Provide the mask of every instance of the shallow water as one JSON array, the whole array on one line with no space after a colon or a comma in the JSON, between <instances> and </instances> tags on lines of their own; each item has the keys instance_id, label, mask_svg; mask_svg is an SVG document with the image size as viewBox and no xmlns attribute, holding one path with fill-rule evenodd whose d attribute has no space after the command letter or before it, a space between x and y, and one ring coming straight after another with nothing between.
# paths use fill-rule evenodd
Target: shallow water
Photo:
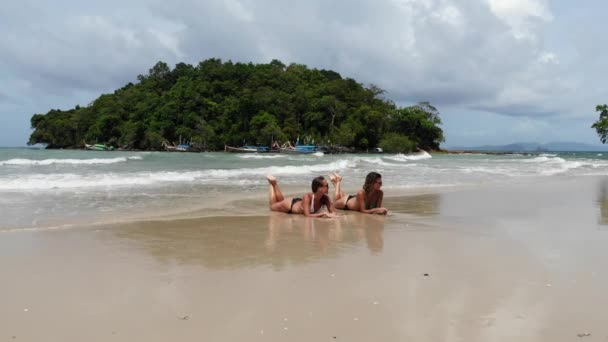
<instances>
[{"instance_id":1,"label":"shallow water","mask_svg":"<svg viewBox=\"0 0 608 342\"><path fill-rule=\"evenodd\" d=\"M203 153L125 152L107 152L72 150L36 150L21 148L0 148L0 206L3 218L0 229L13 229L47 227L60 227L72 224L156 217L195 211L237 210L233 201L240 199L265 199L267 189L266 174L276 175L285 193L300 195L308 190L311 178L337 171L344 176L343 188L348 192L359 189L367 172L374 171L383 174L385 196L433 191L491 183L516 183L529 178L549 179L566 176L592 176L608 174L608 153L552 153L536 155L456 155L419 153L410 155L371 154L311 155ZM265 212L265 204L258 208L249 208L249 214Z\"/></svg>"}]
</instances>

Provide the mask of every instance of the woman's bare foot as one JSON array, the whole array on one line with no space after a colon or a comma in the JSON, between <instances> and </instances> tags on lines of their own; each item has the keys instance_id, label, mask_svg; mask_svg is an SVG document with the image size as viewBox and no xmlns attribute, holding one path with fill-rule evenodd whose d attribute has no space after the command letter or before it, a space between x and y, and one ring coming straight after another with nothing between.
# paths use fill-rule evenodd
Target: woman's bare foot
<instances>
[{"instance_id":1,"label":"woman's bare foot","mask_svg":"<svg viewBox=\"0 0 608 342\"><path fill-rule=\"evenodd\" d=\"M338 174L334 172L333 175L335 178L337 182L341 182L342 178L343 177Z\"/></svg>"},{"instance_id":2,"label":"woman's bare foot","mask_svg":"<svg viewBox=\"0 0 608 342\"><path fill-rule=\"evenodd\" d=\"M337 178L335 173L333 173L329 175L329 178L332 183L335 186L337 182Z\"/></svg>"},{"instance_id":3,"label":"woman's bare foot","mask_svg":"<svg viewBox=\"0 0 608 342\"><path fill-rule=\"evenodd\" d=\"M277 182L275 177L271 175L267 175L266 177L268 181L271 185L275 185L276 183Z\"/></svg>"}]
</instances>

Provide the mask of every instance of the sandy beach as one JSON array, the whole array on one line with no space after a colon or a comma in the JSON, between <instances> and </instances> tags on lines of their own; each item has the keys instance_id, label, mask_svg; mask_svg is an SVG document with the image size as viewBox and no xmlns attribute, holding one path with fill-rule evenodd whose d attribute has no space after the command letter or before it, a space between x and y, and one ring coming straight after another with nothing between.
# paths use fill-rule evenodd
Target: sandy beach
<instances>
[{"instance_id":1,"label":"sandy beach","mask_svg":"<svg viewBox=\"0 0 608 342\"><path fill-rule=\"evenodd\" d=\"M392 198L388 187L385 206L392 212L387 218L343 211L338 219L314 219L266 211L264 200L245 201L252 215L233 217L231 209L211 217L134 222L44 230L7 231L0 233L0 260L2 304L0 308L0 341L303 341L604 341L608 336L606 307L608 279L603 263L608 255L608 181L602 177L557 177L550 180L524 179L501 185L483 185Z\"/></svg>"}]
</instances>

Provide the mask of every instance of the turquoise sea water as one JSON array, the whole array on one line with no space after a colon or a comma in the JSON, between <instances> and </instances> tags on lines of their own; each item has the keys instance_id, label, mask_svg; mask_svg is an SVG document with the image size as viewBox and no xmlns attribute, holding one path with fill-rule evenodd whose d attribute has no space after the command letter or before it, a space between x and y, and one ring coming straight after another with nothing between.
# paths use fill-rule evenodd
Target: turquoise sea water
<instances>
[{"instance_id":1,"label":"turquoise sea water","mask_svg":"<svg viewBox=\"0 0 608 342\"><path fill-rule=\"evenodd\" d=\"M250 198L265 197L267 188L266 174L274 174L287 190L306 191L313 177L339 171L343 176L346 190L359 188L367 172L374 171L383 174L384 188L387 195L472 185L490 182L510 182L532 177L598 176L608 174L608 153L594 152L569 152L559 153L499 155L466 154L456 155L419 153L410 155L394 154L289 155L281 154L233 154L220 152L206 153L131 152L127 151L104 152L77 150L39 150L23 148L0 148L0 208L2 220L0 230L61 226L72 223L88 223L110 218L114 220L153 212L159 215L165 212L202 209L231 196Z\"/></svg>"}]
</instances>

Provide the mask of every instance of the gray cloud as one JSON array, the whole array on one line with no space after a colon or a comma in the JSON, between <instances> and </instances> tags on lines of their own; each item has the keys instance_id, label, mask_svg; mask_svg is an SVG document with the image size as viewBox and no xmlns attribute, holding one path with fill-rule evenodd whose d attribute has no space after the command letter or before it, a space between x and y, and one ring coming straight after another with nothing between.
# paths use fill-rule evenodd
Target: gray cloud
<instances>
[{"instance_id":1,"label":"gray cloud","mask_svg":"<svg viewBox=\"0 0 608 342\"><path fill-rule=\"evenodd\" d=\"M14 102L14 99L10 96L2 92L0 92L0 103L5 103Z\"/></svg>"},{"instance_id":2,"label":"gray cloud","mask_svg":"<svg viewBox=\"0 0 608 342\"><path fill-rule=\"evenodd\" d=\"M0 6L0 50L0 101L36 98L37 106L52 108L65 104L73 105L119 87L145 72L159 60L172 64L183 61L194 64L211 57L243 62L267 62L274 58L318 68L332 69L367 84L373 83L387 90L387 96L397 102L429 101L443 108L481 110L508 116L545 118L579 115L590 118L589 114L578 114L581 107L605 101L606 87L600 75L608 68L605 47L596 44L603 36L600 11L567 6L560 4L550 7L547 0L526 0L511 2L492 0L436 0L320 1L218 0L134 1L128 2L114 0L93 4L64 0L52 4L32 0L3 2ZM586 22L585 17L591 12L597 13L596 21ZM591 7L606 8L600 1L592 0ZM22 120L29 120L30 113L24 112Z\"/></svg>"},{"instance_id":3,"label":"gray cloud","mask_svg":"<svg viewBox=\"0 0 608 342\"><path fill-rule=\"evenodd\" d=\"M435 103L450 105L469 105L473 108L486 108L509 115L532 115L555 111L561 108L532 108L539 105L538 100L551 95L557 83L553 61L542 61L542 56L548 55L537 36L546 16L524 16L514 21L522 23L518 31L526 31L524 39L515 35L511 20L501 19L485 1L429 1L335 2L311 1L304 4L263 1L208 1L201 3L183 0L174 5L157 5L152 12L169 21L179 22L183 27L180 36L180 46L187 56L211 57L219 55L238 60L268 61L273 58L336 70L345 75L367 83L374 83L389 91L396 101L430 100ZM528 88L527 98L511 97L510 89ZM525 112L511 112L519 107L526 108ZM546 80L544 84L537 83L538 79Z\"/></svg>"}]
</instances>

